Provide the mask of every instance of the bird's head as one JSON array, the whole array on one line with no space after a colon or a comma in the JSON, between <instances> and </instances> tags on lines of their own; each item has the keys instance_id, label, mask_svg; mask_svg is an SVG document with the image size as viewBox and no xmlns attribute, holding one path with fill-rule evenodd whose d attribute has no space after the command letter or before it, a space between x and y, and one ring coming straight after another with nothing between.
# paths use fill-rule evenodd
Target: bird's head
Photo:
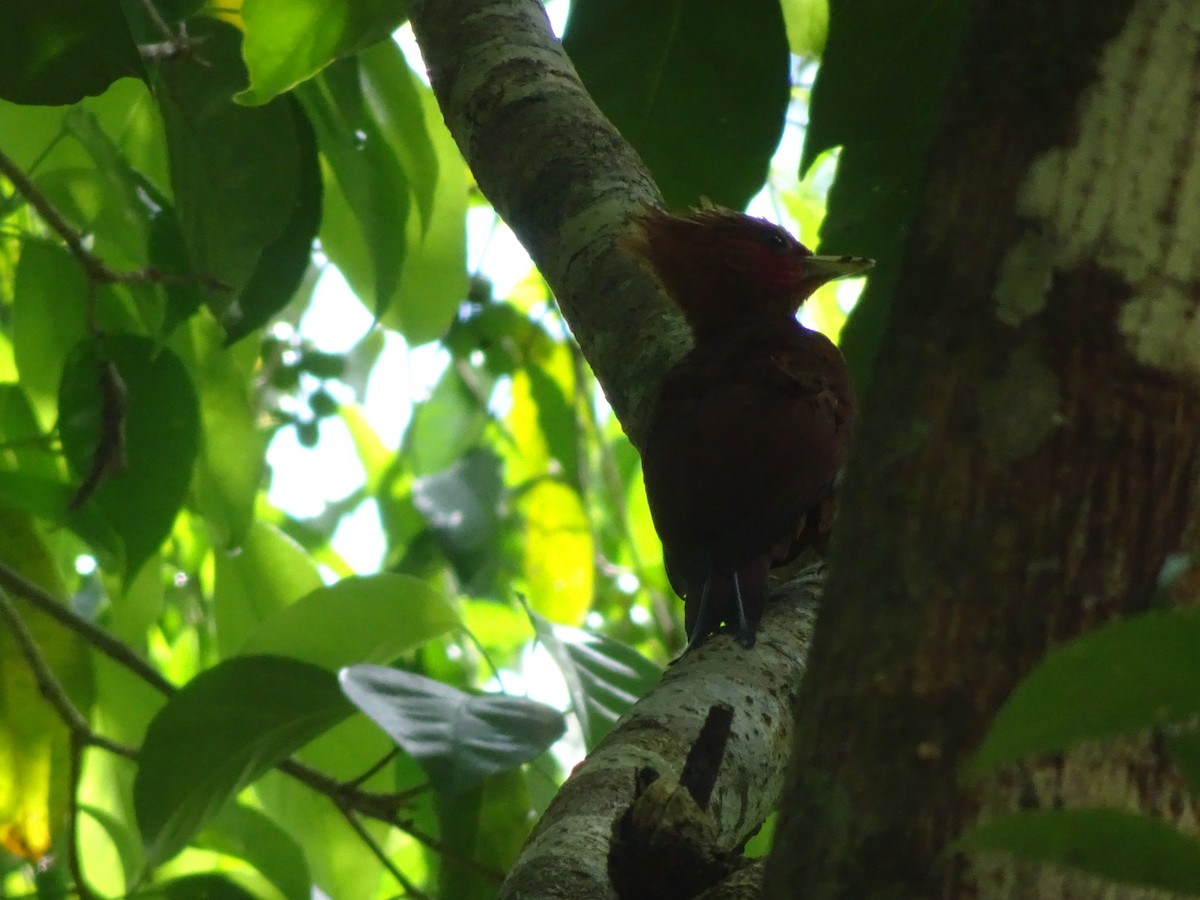
<instances>
[{"instance_id":1,"label":"bird's head","mask_svg":"<svg viewBox=\"0 0 1200 900\"><path fill-rule=\"evenodd\" d=\"M820 286L834 279L864 272L874 264L872 259L854 256L816 256L785 229L766 220L708 204L679 216L657 208L647 208L635 218L633 230L624 237L623 246L643 261L684 314L695 335L736 326L741 322L794 316L800 305Z\"/></svg>"}]
</instances>

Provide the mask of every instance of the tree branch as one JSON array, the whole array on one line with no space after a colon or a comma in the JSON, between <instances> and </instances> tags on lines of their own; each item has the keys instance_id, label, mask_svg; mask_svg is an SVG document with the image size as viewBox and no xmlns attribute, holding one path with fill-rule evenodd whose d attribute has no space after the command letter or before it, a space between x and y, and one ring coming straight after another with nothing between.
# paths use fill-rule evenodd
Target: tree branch
<instances>
[{"instance_id":1,"label":"tree branch","mask_svg":"<svg viewBox=\"0 0 1200 900\"><path fill-rule=\"evenodd\" d=\"M564 315L622 425L637 446L642 442L656 385L668 366L690 343L682 320L647 274L614 244L634 212L660 197L642 161L591 100L551 29L539 0L414 0L409 6L410 18L446 122L483 192L520 239L551 286Z\"/></svg>"},{"instance_id":2,"label":"tree branch","mask_svg":"<svg viewBox=\"0 0 1200 900\"><path fill-rule=\"evenodd\" d=\"M74 739L86 744L100 747L128 759L137 760L137 753L135 749L111 740L93 732L84 717L70 700L65 689L52 671L6 591L0 588L0 618L5 621L36 681L39 691L55 711Z\"/></svg>"},{"instance_id":3,"label":"tree branch","mask_svg":"<svg viewBox=\"0 0 1200 900\"><path fill-rule=\"evenodd\" d=\"M163 271L152 265L129 271L116 271L85 247L83 235L71 226L65 218L22 169L7 155L0 151L0 173L12 183L16 191L34 208L41 218L64 242L68 250L83 269L91 284L133 283L159 283L194 281L211 290L226 291L230 289L227 284L211 276L178 274Z\"/></svg>"},{"instance_id":4,"label":"tree branch","mask_svg":"<svg viewBox=\"0 0 1200 900\"><path fill-rule=\"evenodd\" d=\"M80 713L75 709L42 660L34 639L25 628L4 589L21 597L83 639L98 651L166 696L172 696L177 689L146 661L103 630L78 616L37 585L0 561L0 618L9 623L25 656L29 660L42 691L74 735L79 736L85 743L102 747L127 758L137 760L137 751L94 734ZM363 790L358 785L366 775L349 782L341 782L294 759L286 759L277 764L277 768L315 791L328 797L343 813L357 812L397 828L435 851L452 858L454 854L435 839L410 826L399 818L400 812L415 795L427 789L425 784L413 789L384 794Z\"/></svg>"},{"instance_id":5,"label":"tree branch","mask_svg":"<svg viewBox=\"0 0 1200 900\"><path fill-rule=\"evenodd\" d=\"M678 781L691 746L713 705L726 704L735 710L731 733L710 803L718 844L728 853L741 846L773 810L785 779L781 763L791 747L793 729L792 704L797 692L815 618L816 600L824 584L824 567L808 568L775 595L779 602L769 602L756 648L748 652L729 635L718 636L678 660L655 688L639 701L576 769L558 793L527 842L501 890L501 900L529 897L613 898L607 866L613 823L634 800L635 772L645 765L653 768L660 776Z\"/></svg>"}]
</instances>

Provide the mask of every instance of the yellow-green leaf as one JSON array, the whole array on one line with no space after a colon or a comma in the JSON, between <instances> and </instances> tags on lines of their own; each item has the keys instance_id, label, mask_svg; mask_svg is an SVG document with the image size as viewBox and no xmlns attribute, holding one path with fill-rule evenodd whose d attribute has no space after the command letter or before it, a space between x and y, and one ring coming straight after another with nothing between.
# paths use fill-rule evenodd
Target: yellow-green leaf
<instances>
[{"instance_id":1,"label":"yellow-green leaf","mask_svg":"<svg viewBox=\"0 0 1200 900\"><path fill-rule=\"evenodd\" d=\"M577 493L563 484L547 480L531 488L521 499L521 510L524 520L525 543L524 568L530 603L536 611L552 621L565 624L580 624L591 606L594 578L594 552L593 539L582 503Z\"/></svg>"}]
</instances>

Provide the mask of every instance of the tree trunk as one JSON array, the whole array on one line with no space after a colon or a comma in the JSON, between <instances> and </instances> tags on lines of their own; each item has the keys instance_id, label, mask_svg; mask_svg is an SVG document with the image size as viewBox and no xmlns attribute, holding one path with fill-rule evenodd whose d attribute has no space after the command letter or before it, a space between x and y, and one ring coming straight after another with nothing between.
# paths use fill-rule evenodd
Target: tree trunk
<instances>
[{"instance_id":1,"label":"tree trunk","mask_svg":"<svg viewBox=\"0 0 1200 900\"><path fill-rule=\"evenodd\" d=\"M1010 766L983 783L960 783L958 773L1015 683L1052 647L1103 623L1148 609L1167 559L1196 549L1195 491L1200 460L1200 319L1196 318L1200 255L1200 6L1192 0L1111 2L980 1L955 93L930 158L927 180L850 467L827 591L797 711L797 743L767 879L767 895L774 898L1128 897L1149 895L993 856L940 855L965 826L1010 810L1109 805L1195 825L1187 791L1154 740L1128 740ZM1174 582L1172 602L1188 602L1194 576Z\"/></svg>"}]
</instances>

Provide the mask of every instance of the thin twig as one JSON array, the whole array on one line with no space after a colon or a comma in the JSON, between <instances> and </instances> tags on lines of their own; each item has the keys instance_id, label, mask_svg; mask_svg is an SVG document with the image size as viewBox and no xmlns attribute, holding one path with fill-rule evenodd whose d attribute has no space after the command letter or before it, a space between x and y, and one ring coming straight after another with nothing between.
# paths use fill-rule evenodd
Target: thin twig
<instances>
[{"instance_id":1,"label":"thin twig","mask_svg":"<svg viewBox=\"0 0 1200 900\"><path fill-rule=\"evenodd\" d=\"M361 774L346 782L346 786L356 789L384 768L389 763L396 758L399 752L399 747L394 747L378 761Z\"/></svg>"},{"instance_id":2,"label":"thin twig","mask_svg":"<svg viewBox=\"0 0 1200 900\"><path fill-rule=\"evenodd\" d=\"M338 808L350 826L397 882L408 896L415 897L419 900L431 900L430 896L422 891L399 870L355 815L353 811L338 804Z\"/></svg>"},{"instance_id":3,"label":"thin twig","mask_svg":"<svg viewBox=\"0 0 1200 900\"><path fill-rule=\"evenodd\" d=\"M124 283L129 284L179 282L197 282L211 290L228 291L230 286L211 276L169 273L152 266L129 271L115 271L85 247L83 236L71 226L57 209L12 159L0 150L0 171L66 245L68 250L84 270L89 280L94 284Z\"/></svg>"},{"instance_id":4,"label":"thin twig","mask_svg":"<svg viewBox=\"0 0 1200 900\"><path fill-rule=\"evenodd\" d=\"M503 879L501 874L457 852L399 818L399 813L413 798L429 789L426 783L407 790L385 794L361 790L353 783L341 782L294 759L287 759L278 763L276 768L330 799L340 808L349 809L397 828L448 860L471 868L497 884ZM34 606L82 637L103 654L169 697L178 691L150 665L98 627L79 617L39 587L24 578L7 565L0 563L0 586L30 601ZM85 730L89 742L132 759L136 759L136 752ZM0 589L0 613L16 613L6 595Z\"/></svg>"},{"instance_id":5,"label":"thin twig","mask_svg":"<svg viewBox=\"0 0 1200 900\"><path fill-rule=\"evenodd\" d=\"M81 637L105 656L133 673L163 694L169 696L177 689L147 662L139 657L124 644L90 622L78 616L40 587L26 579L10 567L0 561L0 586L29 601L38 609Z\"/></svg>"},{"instance_id":6,"label":"thin twig","mask_svg":"<svg viewBox=\"0 0 1200 900\"><path fill-rule=\"evenodd\" d=\"M407 822L393 820L390 824L397 828L440 856L445 860L462 866L471 870L495 886L499 886L504 881L504 874L495 870L448 847L438 839Z\"/></svg>"},{"instance_id":7,"label":"thin twig","mask_svg":"<svg viewBox=\"0 0 1200 900\"><path fill-rule=\"evenodd\" d=\"M61 683L51 670L35 641L6 591L0 588L0 617L6 621L36 681L39 691L51 705L71 734L73 739L82 740L85 744L97 746L129 759L136 760L138 754L135 749L94 733L83 716L70 700Z\"/></svg>"}]
</instances>

